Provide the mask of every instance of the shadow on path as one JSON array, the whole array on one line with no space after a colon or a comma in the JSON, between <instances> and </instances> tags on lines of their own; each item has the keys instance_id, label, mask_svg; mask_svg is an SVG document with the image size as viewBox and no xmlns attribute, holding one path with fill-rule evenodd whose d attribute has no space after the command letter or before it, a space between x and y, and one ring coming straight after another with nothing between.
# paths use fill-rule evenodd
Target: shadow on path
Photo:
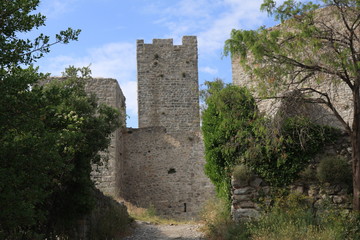
<instances>
[{"instance_id":1,"label":"shadow on path","mask_svg":"<svg viewBox=\"0 0 360 240\"><path fill-rule=\"evenodd\" d=\"M124 238L124 240L170 240L174 239L183 240L205 240L205 239L199 229L200 225L189 224L173 225L156 225L149 223L140 221L136 221L134 225L133 235Z\"/></svg>"}]
</instances>

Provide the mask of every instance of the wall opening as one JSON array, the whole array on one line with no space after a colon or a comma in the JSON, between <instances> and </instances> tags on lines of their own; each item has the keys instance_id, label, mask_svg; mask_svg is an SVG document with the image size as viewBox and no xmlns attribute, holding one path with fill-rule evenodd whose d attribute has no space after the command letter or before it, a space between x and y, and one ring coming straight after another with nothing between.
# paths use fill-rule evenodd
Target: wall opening
<instances>
[{"instance_id":1,"label":"wall opening","mask_svg":"<svg viewBox=\"0 0 360 240\"><path fill-rule=\"evenodd\" d=\"M184 212L187 212L187 207L185 202L184 205Z\"/></svg>"},{"instance_id":2,"label":"wall opening","mask_svg":"<svg viewBox=\"0 0 360 240\"><path fill-rule=\"evenodd\" d=\"M170 168L168 171L168 174L172 174L176 173L176 170L174 168Z\"/></svg>"}]
</instances>

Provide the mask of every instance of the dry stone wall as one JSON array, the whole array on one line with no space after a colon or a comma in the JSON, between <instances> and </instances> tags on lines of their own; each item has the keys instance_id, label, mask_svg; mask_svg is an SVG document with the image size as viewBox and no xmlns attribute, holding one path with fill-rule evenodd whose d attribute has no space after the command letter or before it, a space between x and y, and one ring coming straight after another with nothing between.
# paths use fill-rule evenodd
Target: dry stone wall
<instances>
[{"instance_id":1,"label":"dry stone wall","mask_svg":"<svg viewBox=\"0 0 360 240\"><path fill-rule=\"evenodd\" d=\"M321 210L326 203L344 209L352 209L352 196L351 198L352 189L351 184L347 182L320 182L316 175L320 161L329 156L336 157L340 157L347 160L349 162L351 161L351 149L347 134L345 134L331 144L329 144L325 147L324 151L316 155L309 164L306 174L300 172L300 177L292 185L288 187L289 191L296 194L301 194L307 198L313 206L313 210L316 211ZM232 186L232 201L231 210L232 218L236 221L246 220L260 216L265 207L272 203L271 194L271 187L258 176L253 176L252 178L246 181L242 181L233 177L231 182ZM349 164L349 174L351 174L351 169ZM336 169L333 171L342 171L342 169Z\"/></svg>"}]
</instances>

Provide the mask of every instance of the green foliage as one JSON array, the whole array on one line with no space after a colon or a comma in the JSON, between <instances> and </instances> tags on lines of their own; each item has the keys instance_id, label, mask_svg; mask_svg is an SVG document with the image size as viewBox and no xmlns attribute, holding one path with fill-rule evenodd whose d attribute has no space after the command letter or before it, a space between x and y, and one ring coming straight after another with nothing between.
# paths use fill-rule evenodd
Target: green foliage
<instances>
[{"instance_id":1,"label":"green foliage","mask_svg":"<svg viewBox=\"0 0 360 240\"><path fill-rule=\"evenodd\" d=\"M254 136L250 141L249 147L245 153L244 157L246 162L250 169L267 181L271 186L282 187L290 184L299 177L299 173L304 169L315 154L321 151L325 143L336 139L337 131L332 128L315 124L308 119L300 117L289 118L283 121L281 128L277 130L273 125L267 123L263 120L258 122L262 125L253 128Z\"/></svg>"},{"instance_id":2,"label":"green foliage","mask_svg":"<svg viewBox=\"0 0 360 240\"><path fill-rule=\"evenodd\" d=\"M80 30L68 29L57 34L54 41L50 42L50 37L41 34L33 40L19 38L23 34L45 25L45 16L35 12L39 4L39 0L16 0L12 1L1 1L0 48L0 170L0 239L50 239L57 235L62 237L75 221L91 210L94 204L92 196L93 184L90 179L91 162L97 162L100 157L98 152L106 149L109 142L109 135L118 125L118 113L113 109L106 106L98 105L95 97L87 95L84 90L84 80L77 78L77 71L88 77L89 68L70 68L75 75L67 75L68 79L63 81L54 81L50 84L41 86L47 75L38 73L37 69L29 65L47 53L51 45L77 40Z\"/></svg>"},{"instance_id":3,"label":"green foliage","mask_svg":"<svg viewBox=\"0 0 360 240\"><path fill-rule=\"evenodd\" d=\"M355 213L350 213L343 210L328 207L315 214L309 201L303 195L290 194L290 195L277 198L274 205L258 219L247 224L247 231L250 231L251 239L288 240L302 239L317 240L326 240L359 239L360 235L359 220L359 216Z\"/></svg>"},{"instance_id":4,"label":"green foliage","mask_svg":"<svg viewBox=\"0 0 360 240\"><path fill-rule=\"evenodd\" d=\"M241 182L245 182L247 183L253 178L253 174L248 167L244 164L239 164L241 165L236 165L233 170L232 175L233 176L235 180L237 180Z\"/></svg>"},{"instance_id":5,"label":"green foliage","mask_svg":"<svg viewBox=\"0 0 360 240\"><path fill-rule=\"evenodd\" d=\"M229 85L225 85L218 81L212 83L207 82L208 90L205 101L207 106L202 115L202 129L204 137L206 162L205 171L216 187L218 195L226 198L230 198L230 178L233 167L237 164L243 164L253 172L268 182L271 186L282 187L290 184L299 177L299 173L306 167L312 157L322 149L325 143L336 139L337 131L332 128L315 124L308 119L301 117L296 117L284 119L280 127L257 113L256 104L247 89ZM248 176L242 169L239 174L243 177Z\"/></svg>"},{"instance_id":6,"label":"green foliage","mask_svg":"<svg viewBox=\"0 0 360 240\"><path fill-rule=\"evenodd\" d=\"M230 198L230 178L232 169L235 164L239 162L239 158L246 149L246 145L240 144L246 138L248 133L246 129L250 128L251 122L255 118L256 112L256 105L254 100L246 89L230 85L225 85L219 81L205 83L208 87L207 94L205 101L206 107L202 114L202 129L204 137L206 165L205 166L205 172L209 177L216 187L217 192L221 197ZM238 130L243 129L243 131Z\"/></svg>"},{"instance_id":7,"label":"green foliage","mask_svg":"<svg viewBox=\"0 0 360 240\"><path fill-rule=\"evenodd\" d=\"M95 190L97 203L91 215L89 227L89 240L110 239L114 240L121 239L125 235L128 230L130 221L133 220L128 216L127 208L123 205L117 202L110 197L104 196L99 190Z\"/></svg>"},{"instance_id":8,"label":"green foliage","mask_svg":"<svg viewBox=\"0 0 360 240\"><path fill-rule=\"evenodd\" d=\"M338 156L327 156L323 158L322 158L317 168L317 173L316 175L320 182L327 182L331 184L338 184L340 183L351 184L351 167L347 162L345 158Z\"/></svg>"},{"instance_id":9,"label":"green foliage","mask_svg":"<svg viewBox=\"0 0 360 240\"><path fill-rule=\"evenodd\" d=\"M356 32L358 32L360 26L357 24L360 6L357 0L342 1L326 0L316 1L317 4L307 1L288 0L279 5L274 0L265 0L261 8L277 20L281 20L282 24L272 28L266 29L262 27L256 30L232 30L230 39L226 41L224 51L226 55L230 53L235 57L239 57L241 66L252 73L252 81L256 86L257 91L261 97L277 97L282 93L290 89L296 89L303 93L308 102L325 104L333 112L347 131L351 132L350 126L338 113L329 94L330 89L319 88L319 86L326 86L331 83L336 87L341 83L349 87L351 91L360 91L352 87L359 81L359 66L357 57L359 53L356 47L359 42ZM344 33L340 34L340 28ZM344 37L349 35L351 39ZM329 24L329 20L334 21Z\"/></svg>"},{"instance_id":10,"label":"green foliage","mask_svg":"<svg viewBox=\"0 0 360 240\"><path fill-rule=\"evenodd\" d=\"M81 30L74 30L70 28L61 32L55 36L56 41L50 42L50 37L43 34L41 34L33 40L19 38L19 33L26 33L35 28L38 28L45 25L45 19L47 18L40 13L34 13L39 4L40 0L16 0L12 1L1 1L0 6L1 12L0 16L1 20L0 29L0 68L9 67L20 64L29 64L43 56L43 54L49 52L51 46L57 43L69 43L70 40L77 40Z\"/></svg>"},{"instance_id":11,"label":"green foliage","mask_svg":"<svg viewBox=\"0 0 360 240\"><path fill-rule=\"evenodd\" d=\"M0 93L2 97L0 101L0 137L1 141L0 150L0 204L3 208L0 212L0 233L9 236L16 236L28 239L37 233L49 233L64 226L73 224L76 219L90 211L94 203L91 196L93 184L90 179L91 163L99 160L98 152L106 149L109 142L109 135L118 125L118 113L109 107L96 104L95 96L89 97L85 92L83 79L71 78L64 81L55 81L45 86L40 86L36 83L43 75L37 73L36 69L29 68L24 70L19 68L15 68L9 73L4 73L0 86Z\"/></svg>"},{"instance_id":12,"label":"green foliage","mask_svg":"<svg viewBox=\"0 0 360 240\"><path fill-rule=\"evenodd\" d=\"M229 219L228 215L226 215L223 209L226 209L226 205L222 204L218 201L207 206L205 213L203 214L204 220L204 229L208 238L216 240L219 239L258 240L296 240L300 239L313 240L349 240L360 239L360 217L358 213L348 212L343 210L325 206L321 211L315 212L310 202L305 196L296 194L288 195L276 198L274 204L261 214L260 218L245 222L235 223Z\"/></svg>"},{"instance_id":13,"label":"green foliage","mask_svg":"<svg viewBox=\"0 0 360 240\"><path fill-rule=\"evenodd\" d=\"M220 239L225 240L241 240L249 238L249 234L247 230L246 225L241 223L239 224L234 223L231 219L227 201L223 199L214 199L208 201L205 205L203 210L201 214L201 218L204 224L203 230L206 236L206 239L212 240L216 240Z\"/></svg>"}]
</instances>

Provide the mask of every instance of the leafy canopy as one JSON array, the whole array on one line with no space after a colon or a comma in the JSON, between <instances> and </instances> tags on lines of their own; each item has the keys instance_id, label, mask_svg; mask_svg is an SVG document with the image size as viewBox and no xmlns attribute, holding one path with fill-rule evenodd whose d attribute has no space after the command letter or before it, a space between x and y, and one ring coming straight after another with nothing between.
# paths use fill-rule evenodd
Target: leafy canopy
<instances>
[{"instance_id":1,"label":"leafy canopy","mask_svg":"<svg viewBox=\"0 0 360 240\"><path fill-rule=\"evenodd\" d=\"M0 125L0 239L36 239L71 238L65 231L73 228L75 222L92 209L93 203L93 184L90 179L91 163L100 161L99 151L107 150L110 133L119 127L119 112L109 107L98 104L95 96L87 94L84 89L85 79L91 76L88 68L70 68L65 73L66 80L61 81L53 79L51 83L43 85L49 75L40 73L31 64L48 52L53 44L68 43L72 40L77 40L80 30L68 29L57 34L54 41L50 41L50 37L43 34L32 40L20 38L26 33L45 25L45 16L36 12L40 0L16 0L12 1L0 1ZM79 71L83 76L78 76Z\"/></svg>"}]
</instances>

